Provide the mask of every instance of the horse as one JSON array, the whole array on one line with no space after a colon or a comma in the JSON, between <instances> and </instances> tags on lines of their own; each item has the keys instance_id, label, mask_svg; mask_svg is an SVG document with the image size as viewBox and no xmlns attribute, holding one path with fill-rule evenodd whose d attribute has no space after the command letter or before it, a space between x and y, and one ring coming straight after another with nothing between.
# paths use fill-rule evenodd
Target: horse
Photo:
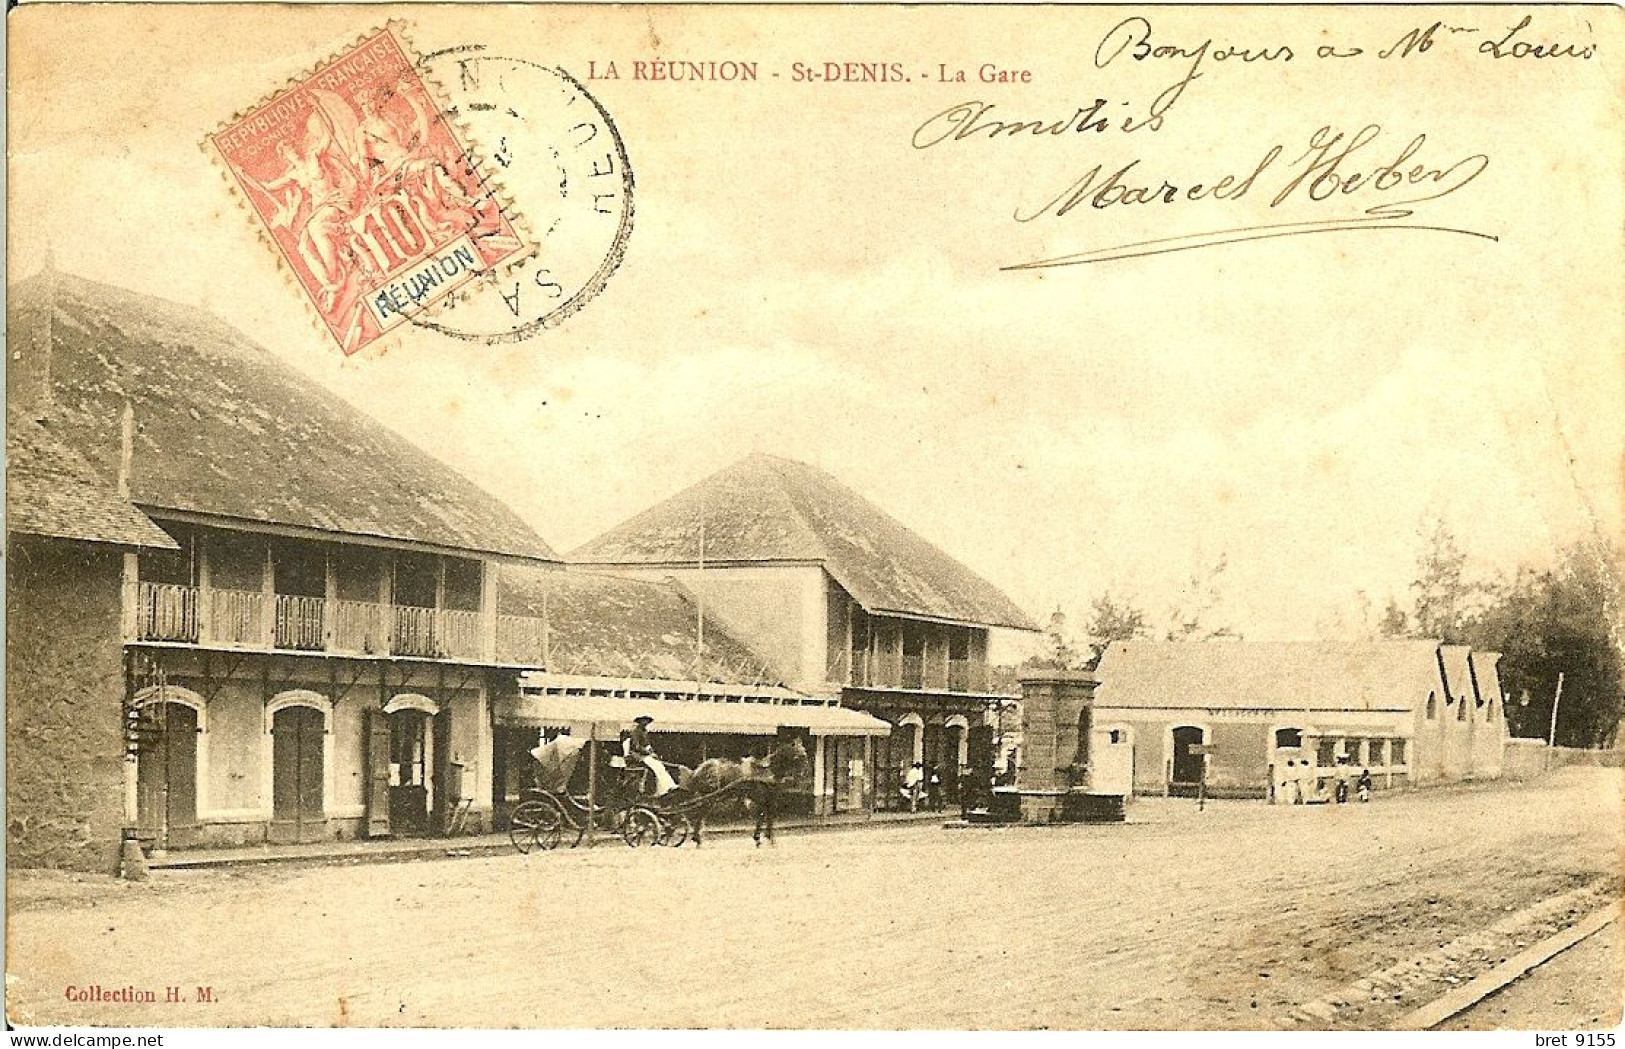
<instances>
[{"instance_id":1,"label":"horse","mask_svg":"<svg viewBox=\"0 0 1625 1049\"><path fill-rule=\"evenodd\" d=\"M764 758L749 757L742 759L711 758L697 766L684 786L701 796L729 787L735 787L735 793L754 814L753 840L758 848L765 837L770 844L774 843L774 827L779 792L803 777L808 761L806 749L797 738L779 744ZM696 847L701 845L703 824L708 813L703 805L693 812L692 838Z\"/></svg>"}]
</instances>

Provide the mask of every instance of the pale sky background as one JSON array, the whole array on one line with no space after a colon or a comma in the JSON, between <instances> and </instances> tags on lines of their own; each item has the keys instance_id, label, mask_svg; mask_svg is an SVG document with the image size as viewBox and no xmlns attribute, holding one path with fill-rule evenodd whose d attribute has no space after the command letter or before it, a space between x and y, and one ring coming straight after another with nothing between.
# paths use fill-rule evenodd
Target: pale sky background
<instances>
[{"instance_id":1,"label":"pale sky background","mask_svg":"<svg viewBox=\"0 0 1625 1049\"><path fill-rule=\"evenodd\" d=\"M514 346L483 348L416 331L385 351L346 361L319 333L199 142L223 120L382 19L382 8L24 10L11 14L10 264L15 277L37 271L49 246L60 270L204 306L509 502L561 553L754 449L820 465L1007 591L1040 621L1059 605L1080 625L1090 598L1108 587L1162 617L1195 567L1226 556L1224 620L1252 638L1308 638L1357 628L1357 589L1380 603L1410 580L1422 520L1442 516L1482 574L1538 561L1585 532L1619 536L1622 433L1621 11L1537 8L1531 38L1603 42L1593 61L1497 62L1452 39L1407 60L1314 61L1320 41L1384 48L1417 23L1510 27L1524 12L1508 9L1245 12L1152 10L1158 42L1250 46L1288 42L1301 57L1288 65L1207 62L1160 132L909 148L913 128L951 104L980 97L1012 117L1059 119L1100 96L1143 104L1184 75L1188 60L1093 66L1094 44L1123 14L1096 10L410 10L418 50L476 41L583 74L588 61L725 57L761 63L757 84L590 84L621 128L637 177L637 219L625 264L603 294L563 327ZM1097 163L1128 162L1175 181L1245 173L1276 142L1294 158L1323 123L1351 131L1374 121L1387 129L1362 171L1426 132L1426 162L1489 154L1486 173L1418 217L1497 235L1499 242L1438 233L1366 232L1299 237L1037 273L999 273L999 265L1159 235L1356 212L1375 199L1314 210L1266 209L1285 167L1246 202L1091 212L1018 226L1010 214L1041 204ZM1033 69L1032 86L791 84L790 61L900 61L910 74L992 60Z\"/></svg>"}]
</instances>

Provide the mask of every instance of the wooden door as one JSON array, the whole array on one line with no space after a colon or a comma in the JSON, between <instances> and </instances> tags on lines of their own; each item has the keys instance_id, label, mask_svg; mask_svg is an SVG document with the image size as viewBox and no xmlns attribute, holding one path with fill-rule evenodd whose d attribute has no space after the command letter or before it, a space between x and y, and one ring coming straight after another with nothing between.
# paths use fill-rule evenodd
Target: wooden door
<instances>
[{"instance_id":1,"label":"wooden door","mask_svg":"<svg viewBox=\"0 0 1625 1049\"><path fill-rule=\"evenodd\" d=\"M966 750L968 770L965 781L960 788L969 807L981 807L990 805L992 800L990 792L996 770L998 751L992 725L974 724L968 729Z\"/></svg>"},{"instance_id":2,"label":"wooden door","mask_svg":"<svg viewBox=\"0 0 1625 1049\"><path fill-rule=\"evenodd\" d=\"M366 813L365 833L368 838L390 837L391 833L390 810L390 792L391 726L388 714L377 708L367 708L365 712L365 767L367 771L365 799Z\"/></svg>"},{"instance_id":3,"label":"wooden door","mask_svg":"<svg viewBox=\"0 0 1625 1049\"><path fill-rule=\"evenodd\" d=\"M1173 753L1171 763L1170 794L1184 794L1194 792L1202 777L1205 760L1203 755L1191 749L1206 742L1204 729L1193 726L1179 726L1172 730Z\"/></svg>"},{"instance_id":4,"label":"wooden door","mask_svg":"<svg viewBox=\"0 0 1625 1049\"><path fill-rule=\"evenodd\" d=\"M180 703L153 703L144 708L142 719L142 741L137 763L138 809L138 832L142 839L154 842L159 847L185 847L196 843L199 830L197 811L197 784L196 780L198 731L197 711Z\"/></svg>"},{"instance_id":5,"label":"wooden door","mask_svg":"<svg viewBox=\"0 0 1625 1049\"><path fill-rule=\"evenodd\" d=\"M418 709L406 708L388 714L389 728L389 758L388 783L390 829L393 834L423 834L428 831L429 805L428 791L430 748L428 729L429 716Z\"/></svg>"},{"instance_id":6,"label":"wooden door","mask_svg":"<svg viewBox=\"0 0 1625 1049\"><path fill-rule=\"evenodd\" d=\"M273 815L269 837L277 843L320 841L326 836L324 793L324 764L325 718L321 711L310 707L294 706L277 711L273 718Z\"/></svg>"}]
</instances>

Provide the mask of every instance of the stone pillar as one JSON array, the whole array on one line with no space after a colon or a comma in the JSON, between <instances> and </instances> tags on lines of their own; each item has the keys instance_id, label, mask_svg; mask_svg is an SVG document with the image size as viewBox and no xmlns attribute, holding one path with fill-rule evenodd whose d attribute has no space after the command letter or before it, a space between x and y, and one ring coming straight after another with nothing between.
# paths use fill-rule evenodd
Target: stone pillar
<instances>
[{"instance_id":1,"label":"stone pillar","mask_svg":"<svg viewBox=\"0 0 1625 1049\"><path fill-rule=\"evenodd\" d=\"M1034 789L1068 789L1075 786L1087 786L1087 770L1090 760L1090 735L1094 694L1098 681L1090 671L1046 671L1020 680L1023 693L1023 736L1027 752L1022 786Z\"/></svg>"},{"instance_id":2,"label":"stone pillar","mask_svg":"<svg viewBox=\"0 0 1625 1049\"><path fill-rule=\"evenodd\" d=\"M1022 679L1023 736L1026 758L1018 785L1022 819L1033 822L1053 822L1070 817L1063 810L1063 797L1070 790L1087 788L1093 701L1097 680L1090 671L1040 671Z\"/></svg>"}]
</instances>

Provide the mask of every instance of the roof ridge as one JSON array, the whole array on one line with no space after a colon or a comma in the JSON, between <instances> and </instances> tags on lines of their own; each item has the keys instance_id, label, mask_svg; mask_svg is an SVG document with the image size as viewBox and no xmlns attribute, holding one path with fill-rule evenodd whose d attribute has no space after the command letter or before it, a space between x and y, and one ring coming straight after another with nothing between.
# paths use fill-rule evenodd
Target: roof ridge
<instances>
[{"instance_id":1,"label":"roof ridge","mask_svg":"<svg viewBox=\"0 0 1625 1049\"><path fill-rule=\"evenodd\" d=\"M834 576L831 566L834 559L824 536L808 517L805 510L797 499L780 464L792 464L797 467L810 470L816 469L798 461L757 451L753 455L766 459L777 481L776 488L793 515L801 530L821 555L819 559L827 572Z\"/></svg>"}]
</instances>

